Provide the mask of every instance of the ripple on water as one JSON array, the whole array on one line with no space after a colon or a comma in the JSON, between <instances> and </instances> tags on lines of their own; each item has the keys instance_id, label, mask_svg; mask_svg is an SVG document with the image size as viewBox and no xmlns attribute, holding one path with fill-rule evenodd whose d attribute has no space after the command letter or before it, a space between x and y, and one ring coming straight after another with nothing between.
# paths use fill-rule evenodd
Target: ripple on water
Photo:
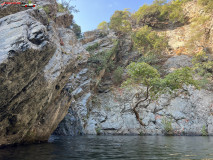
<instances>
[{"instance_id":1,"label":"ripple on water","mask_svg":"<svg viewBox=\"0 0 213 160\"><path fill-rule=\"evenodd\" d=\"M181 159L213 159L213 137L180 137L148 136L81 136L73 137L53 136L49 139L49 143L11 147L0 149L0 160L58 160L93 159L119 159L123 160L158 159L166 159L170 160Z\"/></svg>"}]
</instances>

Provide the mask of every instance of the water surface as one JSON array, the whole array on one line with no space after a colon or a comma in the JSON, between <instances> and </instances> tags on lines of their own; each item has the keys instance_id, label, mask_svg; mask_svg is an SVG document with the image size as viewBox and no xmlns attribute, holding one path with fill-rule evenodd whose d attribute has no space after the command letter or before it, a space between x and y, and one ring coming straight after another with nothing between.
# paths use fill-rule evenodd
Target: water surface
<instances>
[{"instance_id":1,"label":"water surface","mask_svg":"<svg viewBox=\"0 0 213 160\"><path fill-rule=\"evenodd\" d=\"M91 159L98 160L104 159L129 160L152 159L166 159L170 160L181 159L213 159L213 137L180 137L148 136L80 136L74 137L52 136L49 143L29 145L13 147L5 148L0 150L0 160L68 160Z\"/></svg>"}]
</instances>

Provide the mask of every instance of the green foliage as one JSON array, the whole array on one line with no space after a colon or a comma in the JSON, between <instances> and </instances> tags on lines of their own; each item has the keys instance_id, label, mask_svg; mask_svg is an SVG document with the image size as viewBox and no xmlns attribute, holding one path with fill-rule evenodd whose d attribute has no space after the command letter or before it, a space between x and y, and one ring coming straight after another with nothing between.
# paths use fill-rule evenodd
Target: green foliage
<instances>
[{"instance_id":1,"label":"green foliage","mask_svg":"<svg viewBox=\"0 0 213 160\"><path fill-rule=\"evenodd\" d=\"M206 11L212 11L213 9L213 1L211 0L198 0L198 4L202 5L203 6L204 6Z\"/></svg>"},{"instance_id":2,"label":"green foliage","mask_svg":"<svg viewBox=\"0 0 213 160\"><path fill-rule=\"evenodd\" d=\"M159 63L161 58L163 57L159 55L152 52L148 52L144 54L138 61L139 62L144 62L150 65Z\"/></svg>"},{"instance_id":3,"label":"green foliage","mask_svg":"<svg viewBox=\"0 0 213 160\"><path fill-rule=\"evenodd\" d=\"M192 69L188 67L186 67L178 69L171 73L170 73L167 75L165 77L162 81L162 86L165 87L170 88L168 89L174 90L182 88L184 84L188 85L192 85L198 88L199 87L198 82L193 79L192 73Z\"/></svg>"},{"instance_id":4,"label":"green foliage","mask_svg":"<svg viewBox=\"0 0 213 160\"><path fill-rule=\"evenodd\" d=\"M212 78L213 68L213 61L210 61L209 58L204 51L201 51L195 55L192 60L193 66L194 64L193 68L195 72L199 75L203 77L204 78L200 81L201 83L202 86L204 87L206 87L202 85L203 82L208 82L207 78Z\"/></svg>"},{"instance_id":5,"label":"green foliage","mask_svg":"<svg viewBox=\"0 0 213 160\"><path fill-rule=\"evenodd\" d=\"M139 9L133 16L137 21L138 23L145 18L148 17L154 16L155 17L160 21L164 21L168 20L171 22L179 22L184 23L185 20L182 5L186 2L190 0L173 0L168 3L167 4L167 0L155 0L152 5L144 5L141 7Z\"/></svg>"},{"instance_id":6,"label":"green foliage","mask_svg":"<svg viewBox=\"0 0 213 160\"><path fill-rule=\"evenodd\" d=\"M168 134L172 134L173 132L172 124L172 120L170 119L168 119L164 117L162 121L162 122L164 129L165 133Z\"/></svg>"},{"instance_id":7,"label":"green foliage","mask_svg":"<svg viewBox=\"0 0 213 160\"><path fill-rule=\"evenodd\" d=\"M154 53L160 53L165 50L168 45L168 42L164 36L160 36L154 31L153 31L151 27L145 26L144 26L137 31L133 33L132 38L134 46L139 52L150 52L150 51Z\"/></svg>"},{"instance_id":8,"label":"green foliage","mask_svg":"<svg viewBox=\"0 0 213 160\"><path fill-rule=\"evenodd\" d=\"M113 80L116 84L120 84L122 81L122 75L124 71L124 69L123 68L119 66L120 67L116 67L118 68L113 72Z\"/></svg>"},{"instance_id":9,"label":"green foliage","mask_svg":"<svg viewBox=\"0 0 213 160\"><path fill-rule=\"evenodd\" d=\"M203 136L207 136L208 134L207 130L205 125L204 124L201 131L202 135Z\"/></svg>"},{"instance_id":10,"label":"green foliage","mask_svg":"<svg viewBox=\"0 0 213 160\"><path fill-rule=\"evenodd\" d=\"M160 77L160 75L156 69L146 63L143 62L139 63L132 62L131 64L127 66L127 70L128 70L127 72L130 77L131 81L135 83L139 83L143 84L147 86L151 86L152 84L153 79L159 79Z\"/></svg>"},{"instance_id":11,"label":"green foliage","mask_svg":"<svg viewBox=\"0 0 213 160\"><path fill-rule=\"evenodd\" d=\"M96 130L96 134L99 135L101 135L101 129L102 128L98 127L94 130Z\"/></svg>"},{"instance_id":12,"label":"green foliage","mask_svg":"<svg viewBox=\"0 0 213 160\"><path fill-rule=\"evenodd\" d=\"M143 62L138 63L132 62L131 64L127 66L127 72L129 76L129 77L122 85L123 87L134 84L142 84L151 89L149 91L151 98L153 98L167 91L170 91L183 88L184 84L188 85L192 85L196 87L196 88L200 88L197 81L193 79L192 73L192 69L188 67L178 69L171 73L170 73L163 78L160 78L160 75L157 70L153 67Z\"/></svg>"},{"instance_id":13,"label":"green foliage","mask_svg":"<svg viewBox=\"0 0 213 160\"><path fill-rule=\"evenodd\" d=\"M62 4L58 3L58 12L64 12L68 11Z\"/></svg>"},{"instance_id":14,"label":"green foliage","mask_svg":"<svg viewBox=\"0 0 213 160\"><path fill-rule=\"evenodd\" d=\"M74 23L71 25L71 28L77 37L77 38L81 38L82 36L81 32L81 28L78 24Z\"/></svg>"},{"instance_id":15,"label":"green foliage","mask_svg":"<svg viewBox=\"0 0 213 160\"><path fill-rule=\"evenodd\" d=\"M98 74L101 70L106 69L108 71L113 69L114 67L114 61L112 61L112 56L116 54L118 50L118 42L117 40L114 44L114 46L111 50L103 52L100 52L96 54L91 56L88 60L89 64L93 67L95 68L95 72Z\"/></svg>"},{"instance_id":16,"label":"green foliage","mask_svg":"<svg viewBox=\"0 0 213 160\"><path fill-rule=\"evenodd\" d=\"M99 48L99 43L96 43L92 45L87 47L86 50L89 51L93 51Z\"/></svg>"},{"instance_id":17,"label":"green foliage","mask_svg":"<svg viewBox=\"0 0 213 160\"><path fill-rule=\"evenodd\" d=\"M108 23L105 21L104 21L100 23L97 28L101 30L106 31L109 29Z\"/></svg>"},{"instance_id":18,"label":"green foliage","mask_svg":"<svg viewBox=\"0 0 213 160\"><path fill-rule=\"evenodd\" d=\"M44 6L43 8L47 15L49 15L50 11L48 6Z\"/></svg>"},{"instance_id":19,"label":"green foliage","mask_svg":"<svg viewBox=\"0 0 213 160\"><path fill-rule=\"evenodd\" d=\"M207 16L201 15L199 16L198 16L192 19L192 22L191 26L192 28L197 26L200 25L204 25L206 21L210 20L210 16L205 15Z\"/></svg>"},{"instance_id":20,"label":"green foliage","mask_svg":"<svg viewBox=\"0 0 213 160\"><path fill-rule=\"evenodd\" d=\"M125 33L131 31L131 24L129 20L131 13L129 11L125 10L123 11L115 11L113 15L112 15L110 19L110 23L109 28L114 30L118 32L122 32Z\"/></svg>"},{"instance_id":21,"label":"green foliage","mask_svg":"<svg viewBox=\"0 0 213 160\"><path fill-rule=\"evenodd\" d=\"M57 0L58 4L57 2L58 6L58 12L67 12L71 13L75 12L79 12L76 8L76 7L71 4L73 0Z\"/></svg>"}]
</instances>

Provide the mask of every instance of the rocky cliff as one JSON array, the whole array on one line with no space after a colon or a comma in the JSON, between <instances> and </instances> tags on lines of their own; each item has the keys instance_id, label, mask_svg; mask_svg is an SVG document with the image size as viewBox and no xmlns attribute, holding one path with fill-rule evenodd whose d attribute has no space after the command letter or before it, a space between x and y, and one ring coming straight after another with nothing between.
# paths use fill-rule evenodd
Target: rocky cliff
<instances>
[{"instance_id":1,"label":"rocky cliff","mask_svg":"<svg viewBox=\"0 0 213 160\"><path fill-rule=\"evenodd\" d=\"M191 86L187 86L171 94L166 94L162 95L156 100L149 99L146 103L140 105L138 112L145 126L141 126L132 110L133 103L137 100L132 96L138 92L138 88L134 87L126 89L120 87L121 81L119 84L114 82L113 75L115 69L106 71L100 76L100 71L96 76L101 78L96 88L91 81L94 77L87 71L91 70L89 62L85 69L78 73L77 78L79 85L70 84L75 87L73 94L77 93L81 97L75 96L76 103L70 105L69 113L56 130L55 134L69 135L88 134L129 134L152 135L160 135L169 134L170 130L175 135L202 135L204 134L213 135L212 113L213 107L213 99L212 82L208 82L204 88L196 89ZM171 26L167 24L166 26L156 27L159 34L165 34L168 39L170 48L166 56L158 60L157 65L162 74L170 73L176 69L187 66L193 67L192 57L187 50L188 40L193 37L192 33L194 33L191 26L195 17L199 15L206 16L202 8L193 1L187 3L184 7L185 14L190 20L184 25ZM135 50L132 49L132 44L130 36L116 36L116 33L111 31L102 37L99 30L86 32L83 40L84 48L90 50L90 57L101 52L109 50L113 48L113 44L105 41L107 38L112 41L117 39L119 41L118 50L115 54L114 63L116 68L120 66L124 68L132 61L137 61L139 57ZM211 61L212 40L212 25L207 25L212 23L212 16L206 23L202 25L202 30L209 31L202 34L199 40L196 40L195 50L199 51L208 47ZM89 86L85 88L80 85L86 83ZM125 79L126 75L125 70L121 77ZM198 76L194 78L200 79Z\"/></svg>"},{"instance_id":2,"label":"rocky cliff","mask_svg":"<svg viewBox=\"0 0 213 160\"><path fill-rule=\"evenodd\" d=\"M5 5L1 8L0 31L1 29L0 38L1 43L0 46L0 117L0 145L46 141L57 126L67 113L72 98L69 93L64 87L72 74L76 73L87 60L87 53L76 38L74 33L68 27L72 22L72 15L66 12L62 13L57 13L57 2L52 1L38 1L38 7L31 9L26 9L12 8L16 5ZM47 13L46 7L51 8L51 14ZM6 10L9 12L1 12Z\"/></svg>"}]
</instances>

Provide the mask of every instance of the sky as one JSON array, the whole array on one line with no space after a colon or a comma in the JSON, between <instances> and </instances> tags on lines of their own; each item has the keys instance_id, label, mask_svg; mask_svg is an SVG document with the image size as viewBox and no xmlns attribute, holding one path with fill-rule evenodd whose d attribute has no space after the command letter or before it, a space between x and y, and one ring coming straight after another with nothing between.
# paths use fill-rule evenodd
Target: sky
<instances>
[{"instance_id":1,"label":"sky","mask_svg":"<svg viewBox=\"0 0 213 160\"><path fill-rule=\"evenodd\" d=\"M81 12L75 13L74 14L74 19L77 24L81 26L82 33L83 32L93 30L97 28L98 24L102 22L102 21L106 21L108 22L110 21L110 17L113 15L114 11L119 10L124 10L125 8L129 8L131 12L137 11L143 4L151 4L153 0L73 0L72 3L72 5L76 6L76 10L77 9Z\"/></svg>"}]
</instances>

